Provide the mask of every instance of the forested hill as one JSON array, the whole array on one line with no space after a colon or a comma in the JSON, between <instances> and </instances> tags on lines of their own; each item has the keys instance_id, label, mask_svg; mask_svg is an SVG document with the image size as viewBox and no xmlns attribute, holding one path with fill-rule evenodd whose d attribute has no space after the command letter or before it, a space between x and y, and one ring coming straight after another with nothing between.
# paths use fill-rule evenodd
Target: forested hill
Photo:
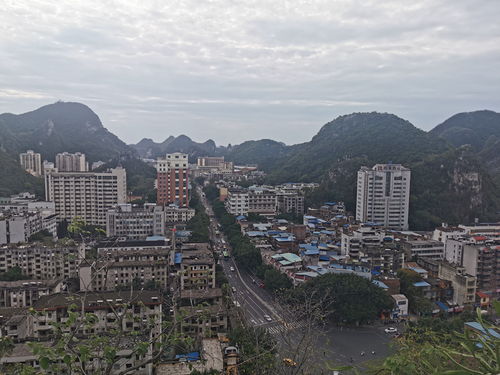
<instances>
[{"instance_id":1,"label":"forested hill","mask_svg":"<svg viewBox=\"0 0 500 375\"><path fill-rule=\"evenodd\" d=\"M356 172L362 165L371 166L377 163L400 163L412 169L411 202L410 222L413 229L429 229L443 221L453 222L468 222L477 217L483 220L497 220L500 207L500 191L493 181L492 175L482 163L478 152L468 146L455 147L442 138L414 127L411 123L392 114L374 113L356 113L340 117L325 125L310 142L290 147L284 152L285 156L264 167L267 169L269 182L300 181L317 181L321 183L320 188L309 196L309 203L318 204L327 200L344 200L350 210L354 210L356 191Z\"/></svg>"},{"instance_id":2,"label":"forested hill","mask_svg":"<svg viewBox=\"0 0 500 375\"><path fill-rule=\"evenodd\" d=\"M87 160L91 162L101 160L106 162L123 157L137 157L136 151L129 147L116 136L104 128L99 118L90 108L83 104L68 102L57 102L26 113L17 115L8 113L0 114L0 168L3 176L0 180L0 196L13 194L23 191L35 191L40 195L43 191L43 181L24 172L19 163L19 153L31 150L41 153L43 159L54 161L55 154L62 152L82 152L86 154Z\"/></svg>"},{"instance_id":3,"label":"forested hill","mask_svg":"<svg viewBox=\"0 0 500 375\"><path fill-rule=\"evenodd\" d=\"M154 178L154 170L145 166L138 156L153 158L166 153L178 151L188 153L192 162L199 156L224 156L238 164L256 164L268 174L268 182L307 181L319 182L321 187L307 197L310 204L318 204L326 200L344 200L350 210L354 210L356 187L356 172L362 165L371 166L377 163L400 163L412 169L411 204L410 221L413 229L429 229L445 220L451 223L468 222L477 217L481 220L500 220L497 214L500 210L500 167L499 114L491 111L480 111L455 115L429 132L418 129L409 122L392 114L382 113L355 113L339 117L328 123L308 142L291 146L268 139L246 142L235 146L219 147L211 140L201 143L194 142L188 136L168 137L160 144L146 138L131 148L104 128L98 116L84 104L58 102L21 115L6 114L0 115L0 166L16 178L0 179L0 194L4 195L25 190L40 189L40 183L23 172L18 165L18 154L30 148L42 154L42 158L52 160L57 152L84 152L90 161L104 160L109 167L119 163L128 165L129 189L139 194L149 194L148 188Z\"/></svg>"}]
</instances>

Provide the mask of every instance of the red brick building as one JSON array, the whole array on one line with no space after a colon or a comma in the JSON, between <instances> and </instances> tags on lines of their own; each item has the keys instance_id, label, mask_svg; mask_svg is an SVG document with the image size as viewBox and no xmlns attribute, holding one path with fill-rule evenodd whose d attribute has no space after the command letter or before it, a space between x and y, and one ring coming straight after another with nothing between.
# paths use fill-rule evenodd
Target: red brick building
<instances>
[{"instance_id":1,"label":"red brick building","mask_svg":"<svg viewBox=\"0 0 500 375\"><path fill-rule=\"evenodd\" d=\"M158 158L156 163L157 175L157 205L163 205L176 204L180 207L188 207L189 203L188 178L188 158L187 154L179 153L175 153L171 154L167 154L165 158Z\"/></svg>"}]
</instances>

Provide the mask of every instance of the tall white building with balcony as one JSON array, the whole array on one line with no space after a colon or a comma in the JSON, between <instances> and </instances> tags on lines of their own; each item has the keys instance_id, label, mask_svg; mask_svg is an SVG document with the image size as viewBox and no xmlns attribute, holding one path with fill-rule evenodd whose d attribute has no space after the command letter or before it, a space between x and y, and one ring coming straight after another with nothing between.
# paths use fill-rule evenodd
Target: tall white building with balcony
<instances>
[{"instance_id":1,"label":"tall white building with balcony","mask_svg":"<svg viewBox=\"0 0 500 375\"><path fill-rule=\"evenodd\" d=\"M55 158L55 166L59 172L83 172L88 171L88 164L86 161L85 154L78 152L73 154L73 153L64 152L62 153L58 153Z\"/></svg>"},{"instance_id":2,"label":"tall white building with balcony","mask_svg":"<svg viewBox=\"0 0 500 375\"><path fill-rule=\"evenodd\" d=\"M46 200L55 203L55 209L59 221L64 220L70 221L76 217L80 217L88 224L106 226L106 215L108 210L118 204L125 203L127 194L126 187L126 170L120 167L102 173L84 172L50 172L45 175L45 186Z\"/></svg>"},{"instance_id":3,"label":"tall white building with balcony","mask_svg":"<svg viewBox=\"0 0 500 375\"><path fill-rule=\"evenodd\" d=\"M41 176L42 172L41 153L36 153L32 150L29 150L25 153L20 153L20 163L24 170L29 173L35 176Z\"/></svg>"},{"instance_id":4,"label":"tall white building with balcony","mask_svg":"<svg viewBox=\"0 0 500 375\"><path fill-rule=\"evenodd\" d=\"M411 171L399 164L376 164L373 168L363 167L358 171L357 184L356 220L363 222L371 222L376 223L388 228L399 230L408 230L408 221Z\"/></svg>"}]
</instances>

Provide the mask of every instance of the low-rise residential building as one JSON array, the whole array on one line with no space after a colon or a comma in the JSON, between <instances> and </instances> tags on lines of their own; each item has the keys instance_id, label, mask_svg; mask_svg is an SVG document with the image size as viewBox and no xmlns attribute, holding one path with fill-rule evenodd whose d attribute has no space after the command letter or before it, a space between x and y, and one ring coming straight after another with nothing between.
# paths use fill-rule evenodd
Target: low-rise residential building
<instances>
[{"instance_id":1,"label":"low-rise residential building","mask_svg":"<svg viewBox=\"0 0 500 375\"><path fill-rule=\"evenodd\" d=\"M278 213L283 214L293 214L299 216L304 215L304 197L302 193L298 190L292 189L279 189L276 193L276 201L277 209Z\"/></svg>"},{"instance_id":2,"label":"low-rise residential building","mask_svg":"<svg viewBox=\"0 0 500 375\"><path fill-rule=\"evenodd\" d=\"M249 209L249 195L247 191L243 189L232 188L228 189L227 196L225 201L225 205L227 212L231 214L236 216L243 215L248 215Z\"/></svg>"},{"instance_id":3,"label":"low-rise residential building","mask_svg":"<svg viewBox=\"0 0 500 375\"><path fill-rule=\"evenodd\" d=\"M28 244L30 245L12 246L0 246L0 272L5 272L11 268L15 267L19 267L24 275L37 280L56 279L64 279L78 277L78 268L79 262L83 257L83 247L71 246L45 246L37 244Z\"/></svg>"},{"instance_id":4,"label":"low-rise residential building","mask_svg":"<svg viewBox=\"0 0 500 375\"><path fill-rule=\"evenodd\" d=\"M27 243L31 236L41 231L45 230L51 234L53 238L57 238L57 228L56 215L51 215L45 216L39 211L25 211L14 213L7 211L0 211L0 245L7 244Z\"/></svg>"},{"instance_id":5,"label":"low-rise residential building","mask_svg":"<svg viewBox=\"0 0 500 375\"><path fill-rule=\"evenodd\" d=\"M205 290L215 288L215 261L207 243L193 243L191 244L184 244L182 247L182 259L180 273L180 286L181 290L187 290L192 289Z\"/></svg>"},{"instance_id":6,"label":"low-rise residential building","mask_svg":"<svg viewBox=\"0 0 500 375\"><path fill-rule=\"evenodd\" d=\"M490 243L485 242L481 244L465 244L463 249L462 264L467 273L477 278L477 289L483 292L488 292L495 296L499 294L500 286L500 279L497 271L500 269L500 244Z\"/></svg>"},{"instance_id":7,"label":"low-rise residential building","mask_svg":"<svg viewBox=\"0 0 500 375\"><path fill-rule=\"evenodd\" d=\"M108 210L106 216L106 235L109 237L126 237L132 239L144 239L149 236L165 234L165 216L162 207L155 204L147 203L142 206L127 204L120 204Z\"/></svg>"},{"instance_id":8,"label":"low-rise residential building","mask_svg":"<svg viewBox=\"0 0 500 375\"><path fill-rule=\"evenodd\" d=\"M80 290L103 291L110 291L120 289L129 288L134 285L138 288L148 285L159 290L167 290L170 266L170 251L166 249L130 250L121 250L113 249L99 252L99 256L97 261L82 261L79 268L80 286Z\"/></svg>"},{"instance_id":9,"label":"low-rise residential building","mask_svg":"<svg viewBox=\"0 0 500 375\"><path fill-rule=\"evenodd\" d=\"M445 262L439 262L439 271L438 276L440 279L450 281L453 291L453 296L450 304L461 306L467 304L473 304L475 300L476 288L476 277L466 273L465 268Z\"/></svg>"},{"instance_id":10,"label":"low-rise residential building","mask_svg":"<svg viewBox=\"0 0 500 375\"><path fill-rule=\"evenodd\" d=\"M42 296L60 292L64 289L64 284L59 279L47 280L40 280L28 279L30 280L8 281L0 281L0 308L22 308L31 306Z\"/></svg>"},{"instance_id":11,"label":"low-rise residential building","mask_svg":"<svg viewBox=\"0 0 500 375\"><path fill-rule=\"evenodd\" d=\"M67 317L68 310L72 304L87 312L91 312L97 316L96 324L88 326L82 326L79 333L84 335L108 332L119 323L124 332L130 332L134 331L143 333L150 328L153 335L157 335L161 333L162 313L162 297L160 293L155 291L127 291L118 291L94 293L89 292L71 293L59 293L41 297L33 306L34 310L42 313L35 318L33 324L33 337L42 339L51 337L53 333L54 323L63 323Z\"/></svg>"},{"instance_id":12,"label":"low-rise residential building","mask_svg":"<svg viewBox=\"0 0 500 375\"><path fill-rule=\"evenodd\" d=\"M465 233L465 229L455 226L451 226L445 223L444 223L439 227L435 228L432 237L433 240L442 242L446 245L447 239L452 239L463 236Z\"/></svg>"},{"instance_id":13,"label":"low-rise residential building","mask_svg":"<svg viewBox=\"0 0 500 375\"><path fill-rule=\"evenodd\" d=\"M397 318L401 317L405 317L408 316L409 311L407 310L409 309L408 300L406 296L402 294L394 294L396 295L391 295L391 296L395 303L393 311L393 317Z\"/></svg>"},{"instance_id":14,"label":"low-rise residential building","mask_svg":"<svg viewBox=\"0 0 500 375\"><path fill-rule=\"evenodd\" d=\"M428 257L434 259L444 259L444 245L442 242L433 240L407 240L402 245L408 259L416 259L420 257Z\"/></svg>"}]
</instances>

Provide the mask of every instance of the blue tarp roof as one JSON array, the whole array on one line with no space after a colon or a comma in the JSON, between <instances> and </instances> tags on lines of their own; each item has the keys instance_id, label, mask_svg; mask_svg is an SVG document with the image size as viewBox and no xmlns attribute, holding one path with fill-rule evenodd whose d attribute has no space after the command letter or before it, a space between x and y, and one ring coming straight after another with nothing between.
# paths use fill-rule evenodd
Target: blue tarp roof
<instances>
[{"instance_id":1,"label":"blue tarp roof","mask_svg":"<svg viewBox=\"0 0 500 375\"><path fill-rule=\"evenodd\" d=\"M430 287L430 284L424 281L419 281L421 282L417 282L413 284L416 287Z\"/></svg>"},{"instance_id":2,"label":"blue tarp roof","mask_svg":"<svg viewBox=\"0 0 500 375\"><path fill-rule=\"evenodd\" d=\"M328 255L320 255L319 258L320 261L328 261L330 260L330 256Z\"/></svg>"},{"instance_id":3,"label":"blue tarp roof","mask_svg":"<svg viewBox=\"0 0 500 375\"><path fill-rule=\"evenodd\" d=\"M335 234L333 233L335 232L327 230L323 230L319 233L329 235Z\"/></svg>"},{"instance_id":4,"label":"blue tarp roof","mask_svg":"<svg viewBox=\"0 0 500 375\"><path fill-rule=\"evenodd\" d=\"M163 236L148 236L146 239L146 241L156 241L165 240L165 237Z\"/></svg>"},{"instance_id":5,"label":"blue tarp roof","mask_svg":"<svg viewBox=\"0 0 500 375\"><path fill-rule=\"evenodd\" d=\"M174 357L177 359L183 359L183 358L187 359L188 362L195 361L199 361L200 359L200 353L198 352L189 352L191 353L182 354L178 354Z\"/></svg>"},{"instance_id":6,"label":"blue tarp roof","mask_svg":"<svg viewBox=\"0 0 500 375\"><path fill-rule=\"evenodd\" d=\"M450 309L444 304L444 303L440 301L437 301L435 302L438 307L442 310L446 312Z\"/></svg>"},{"instance_id":7,"label":"blue tarp roof","mask_svg":"<svg viewBox=\"0 0 500 375\"><path fill-rule=\"evenodd\" d=\"M308 243L304 244L299 244L299 248L306 250L317 250L317 247L311 244L307 244Z\"/></svg>"},{"instance_id":8,"label":"blue tarp roof","mask_svg":"<svg viewBox=\"0 0 500 375\"><path fill-rule=\"evenodd\" d=\"M381 288L385 289L389 289L389 288L386 284L379 280L372 280L372 283Z\"/></svg>"},{"instance_id":9,"label":"blue tarp roof","mask_svg":"<svg viewBox=\"0 0 500 375\"><path fill-rule=\"evenodd\" d=\"M476 330L485 334L487 333L484 327L482 327L480 323L476 322L466 322L465 325ZM489 328L488 331L489 335L490 335L498 339L499 337L500 339L500 334L493 329L494 328Z\"/></svg>"},{"instance_id":10,"label":"blue tarp roof","mask_svg":"<svg viewBox=\"0 0 500 375\"><path fill-rule=\"evenodd\" d=\"M335 202L325 202L324 205L328 205L332 206L338 204Z\"/></svg>"},{"instance_id":11,"label":"blue tarp roof","mask_svg":"<svg viewBox=\"0 0 500 375\"><path fill-rule=\"evenodd\" d=\"M236 220L241 220L239 221L244 220L246 219L246 216L242 215L240 215L236 217Z\"/></svg>"},{"instance_id":12,"label":"blue tarp roof","mask_svg":"<svg viewBox=\"0 0 500 375\"><path fill-rule=\"evenodd\" d=\"M417 267L410 267L409 269L417 273L427 273L429 272L424 269Z\"/></svg>"},{"instance_id":13,"label":"blue tarp roof","mask_svg":"<svg viewBox=\"0 0 500 375\"><path fill-rule=\"evenodd\" d=\"M307 256L318 255L319 255L319 249L315 248L314 249L310 249L303 251L303 254Z\"/></svg>"},{"instance_id":14,"label":"blue tarp roof","mask_svg":"<svg viewBox=\"0 0 500 375\"><path fill-rule=\"evenodd\" d=\"M267 236L267 233L262 231L250 231L246 232L246 235L250 237L263 237Z\"/></svg>"},{"instance_id":15,"label":"blue tarp roof","mask_svg":"<svg viewBox=\"0 0 500 375\"><path fill-rule=\"evenodd\" d=\"M180 264L182 261L182 253L175 253L174 259L174 263L176 264Z\"/></svg>"}]
</instances>

